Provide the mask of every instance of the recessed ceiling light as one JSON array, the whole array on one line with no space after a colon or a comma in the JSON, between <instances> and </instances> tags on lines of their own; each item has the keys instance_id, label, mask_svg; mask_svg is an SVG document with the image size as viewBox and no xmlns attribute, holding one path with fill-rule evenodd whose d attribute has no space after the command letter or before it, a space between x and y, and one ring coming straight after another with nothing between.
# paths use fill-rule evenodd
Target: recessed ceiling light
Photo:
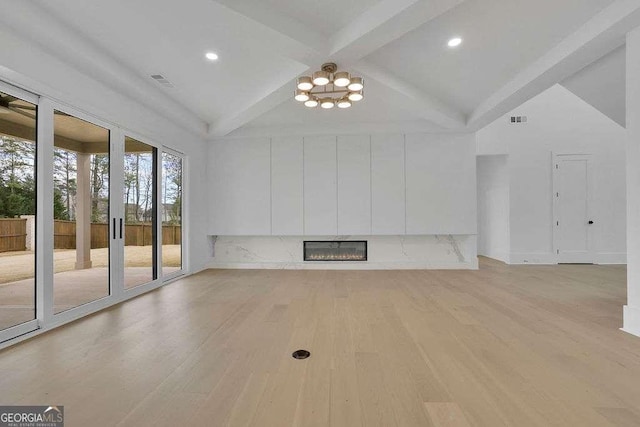
<instances>
[{"instance_id":1,"label":"recessed ceiling light","mask_svg":"<svg viewBox=\"0 0 640 427\"><path fill-rule=\"evenodd\" d=\"M448 46L452 48L454 47L458 47L462 42L462 38L458 37L454 37L448 41Z\"/></svg>"},{"instance_id":2,"label":"recessed ceiling light","mask_svg":"<svg viewBox=\"0 0 640 427\"><path fill-rule=\"evenodd\" d=\"M205 57L209 60L214 61L218 59L218 55L216 53L212 52L209 52L205 54Z\"/></svg>"}]
</instances>

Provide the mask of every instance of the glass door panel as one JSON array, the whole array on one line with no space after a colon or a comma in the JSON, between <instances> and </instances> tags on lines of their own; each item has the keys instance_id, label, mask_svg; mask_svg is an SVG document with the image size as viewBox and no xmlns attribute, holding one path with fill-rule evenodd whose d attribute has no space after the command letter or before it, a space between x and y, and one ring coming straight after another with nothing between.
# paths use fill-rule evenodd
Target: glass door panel
<instances>
[{"instance_id":1,"label":"glass door panel","mask_svg":"<svg viewBox=\"0 0 640 427\"><path fill-rule=\"evenodd\" d=\"M128 289L157 279L157 237L156 192L157 148L129 137L125 137L124 174L124 187L123 191L125 227L124 252L124 286Z\"/></svg>"},{"instance_id":2,"label":"glass door panel","mask_svg":"<svg viewBox=\"0 0 640 427\"><path fill-rule=\"evenodd\" d=\"M36 105L0 91L0 331L36 319L35 249L36 199L36 135L37 109Z\"/></svg>"},{"instance_id":3,"label":"glass door panel","mask_svg":"<svg viewBox=\"0 0 640 427\"><path fill-rule=\"evenodd\" d=\"M109 296L110 292L109 280L110 254L109 194L110 180L109 172L110 156L109 130L60 111L54 111L54 197L53 201L54 225L54 314Z\"/></svg>"},{"instance_id":4,"label":"glass door panel","mask_svg":"<svg viewBox=\"0 0 640 427\"><path fill-rule=\"evenodd\" d=\"M182 270L183 266L182 255L182 209L183 189L182 185L183 179L183 161L182 157L163 151L162 156L162 254L162 271L165 276Z\"/></svg>"}]
</instances>

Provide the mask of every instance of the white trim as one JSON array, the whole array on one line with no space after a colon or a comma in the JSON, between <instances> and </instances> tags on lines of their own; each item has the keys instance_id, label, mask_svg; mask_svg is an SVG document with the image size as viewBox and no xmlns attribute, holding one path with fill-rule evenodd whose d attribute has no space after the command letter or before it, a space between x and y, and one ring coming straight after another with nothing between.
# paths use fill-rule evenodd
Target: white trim
<instances>
[{"instance_id":1,"label":"white trim","mask_svg":"<svg viewBox=\"0 0 640 427\"><path fill-rule=\"evenodd\" d=\"M511 252L509 256L509 264L517 265L522 264L531 264L552 265L557 264L557 258L555 254L550 252L543 252L521 253Z\"/></svg>"},{"instance_id":2,"label":"white trim","mask_svg":"<svg viewBox=\"0 0 640 427\"><path fill-rule=\"evenodd\" d=\"M623 265L627 263L627 254L624 252L617 253L619 252L601 252L596 254L596 263L601 265L614 264L619 264Z\"/></svg>"},{"instance_id":3,"label":"white trim","mask_svg":"<svg viewBox=\"0 0 640 427\"><path fill-rule=\"evenodd\" d=\"M0 92L19 98L23 100L37 105L39 101L39 96L33 93L1 81L0 82Z\"/></svg>"},{"instance_id":4,"label":"white trim","mask_svg":"<svg viewBox=\"0 0 640 427\"><path fill-rule=\"evenodd\" d=\"M37 152L37 186L36 195L37 199L36 218L36 297L37 317L41 328L53 320L53 280L54 268L53 264L54 236L53 213L53 196L54 190L53 179L54 139L53 106L50 100L41 97L38 109Z\"/></svg>"},{"instance_id":5,"label":"white trim","mask_svg":"<svg viewBox=\"0 0 640 427\"><path fill-rule=\"evenodd\" d=\"M99 118L90 113L84 111L79 109L54 100L43 96L42 99L48 99L52 106L54 110L59 111L74 117L85 121L95 125L106 129L110 131L119 128L116 124Z\"/></svg>"},{"instance_id":6,"label":"white trim","mask_svg":"<svg viewBox=\"0 0 640 427\"><path fill-rule=\"evenodd\" d=\"M2 348L2 344L22 335L35 331L39 328L37 318L5 329L0 331L0 348Z\"/></svg>"},{"instance_id":7,"label":"white trim","mask_svg":"<svg viewBox=\"0 0 640 427\"><path fill-rule=\"evenodd\" d=\"M124 170L124 133L120 128L110 129L110 139L109 162L110 166L109 187L109 217L108 221L109 237L109 253L110 257L109 270L110 294L117 300L121 299L124 292L124 238L121 240L117 234L117 229L113 231L114 221L116 228L119 226L118 219L123 218L124 210L124 203L122 197Z\"/></svg>"},{"instance_id":8,"label":"white trim","mask_svg":"<svg viewBox=\"0 0 640 427\"><path fill-rule=\"evenodd\" d=\"M623 331L640 337L640 308L627 305L623 306L623 327L620 329Z\"/></svg>"},{"instance_id":9,"label":"white trim","mask_svg":"<svg viewBox=\"0 0 640 427\"><path fill-rule=\"evenodd\" d=\"M556 253L548 252L516 253L513 252L508 255L508 259L504 261L508 264L518 265L523 264L554 265L558 264ZM595 259L594 264L603 265L622 265L626 264L626 253L616 253L600 252L595 254ZM497 259L497 257L488 256L486 257Z\"/></svg>"},{"instance_id":10,"label":"white trim","mask_svg":"<svg viewBox=\"0 0 640 427\"><path fill-rule=\"evenodd\" d=\"M45 329L50 329L60 325L98 311L102 309L121 301L112 295L103 297L60 312L53 315L53 319L47 324L43 325Z\"/></svg>"},{"instance_id":11,"label":"white trim","mask_svg":"<svg viewBox=\"0 0 640 427\"><path fill-rule=\"evenodd\" d=\"M162 260L163 241L162 214L164 208L162 202L162 162L163 148L161 145L156 147L155 163L153 166L155 169L154 173L155 195L155 205L156 237L155 247L156 265L151 267L156 269L156 280L163 281Z\"/></svg>"},{"instance_id":12,"label":"white trim","mask_svg":"<svg viewBox=\"0 0 640 427\"><path fill-rule=\"evenodd\" d=\"M159 271L158 278L149 282L132 287L127 289L125 288L123 292L124 299L121 301L124 301L160 287L164 284L161 275L161 271Z\"/></svg>"}]
</instances>

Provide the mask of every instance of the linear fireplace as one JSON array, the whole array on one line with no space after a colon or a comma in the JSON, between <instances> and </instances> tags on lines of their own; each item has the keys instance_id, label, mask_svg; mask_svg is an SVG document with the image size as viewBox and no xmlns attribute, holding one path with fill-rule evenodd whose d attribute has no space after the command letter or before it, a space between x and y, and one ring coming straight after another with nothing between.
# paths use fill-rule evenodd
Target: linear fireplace
<instances>
[{"instance_id":1,"label":"linear fireplace","mask_svg":"<svg viewBox=\"0 0 640 427\"><path fill-rule=\"evenodd\" d=\"M367 241L304 241L304 261L367 261Z\"/></svg>"}]
</instances>

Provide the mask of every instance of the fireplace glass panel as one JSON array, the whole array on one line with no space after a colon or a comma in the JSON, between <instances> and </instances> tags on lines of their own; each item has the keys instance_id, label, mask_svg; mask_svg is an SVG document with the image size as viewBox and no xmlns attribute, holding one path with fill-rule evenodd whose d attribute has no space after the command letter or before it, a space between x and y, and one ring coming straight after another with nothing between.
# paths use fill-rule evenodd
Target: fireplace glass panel
<instances>
[{"instance_id":1,"label":"fireplace glass panel","mask_svg":"<svg viewBox=\"0 0 640 427\"><path fill-rule=\"evenodd\" d=\"M367 241L304 241L304 261L367 261Z\"/></svg>"}]
</instances>

